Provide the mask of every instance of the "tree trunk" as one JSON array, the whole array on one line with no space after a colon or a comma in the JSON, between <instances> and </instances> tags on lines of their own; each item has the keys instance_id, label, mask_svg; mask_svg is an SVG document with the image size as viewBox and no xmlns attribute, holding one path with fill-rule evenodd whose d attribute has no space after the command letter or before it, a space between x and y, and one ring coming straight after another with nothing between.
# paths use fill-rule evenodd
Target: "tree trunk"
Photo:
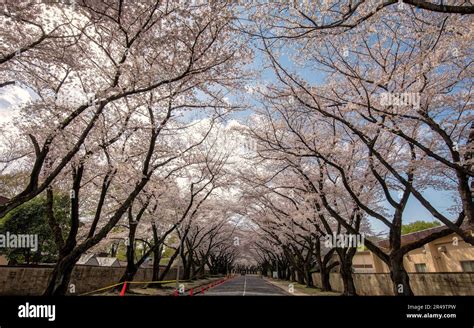
<instances>
[{"instance_id":1,"label":"tree trunk","mask_svg":"<svg viewBox=\"0 0 474 328\"><path fill-rule=\"evenodd\" d=\"M297 282L300 284L304 285L305 283L305 271L300 269L297 269Z\"/></svg>"},{"instance_id":2,"label":"tree trunk","mask_svg":"<svg viewBox=\"0 0 474 328\"><path fill-rule=\"evenodd\" d=\"M138 270L138 266L134 264L130 264L130 265L127 264L126 270L119 281L120 283L125 282L129 282L134 280L134 276L135 276ZM115 289L117 290L121 290L123 287L123 285L117 285ZM126 287L126 291L128 291L130 286L128 284Z\"/></svg>"},{"instance_id":3,"label":"tree trunk","mask_svg":"<svg viewBox=\"0 0 474 328\"><path fill-rule=\"evenodd\" d=\"M330 284L330 279L329 270L328 270L321 268L320 267L321 285L321 290L324 291L332 291L332 288Z\"/></svg>"},{"instance_id":4,"label":"tree trunk","mask_svg":"<svg viewBox=\"0 0 474 328\"><path fill-rule=\"evenodd\" d=\"M60 258L57 263L53 271L51 276L47 287L45 292L44 292L43 296L64 296L67 292L69 285L70 278L75 265L78 260L79 260L81 253L72 253L67 256Z\"/></svg>"},{"instance_id":5,"label":"tree trunk","mask_svg":"<svg viewBox=\"0 0 474 328\"><path fill-rule=\"evenodd\" d=\"M183 266L183 274L182 279L184 280L188 280L190 278L191 274L191 267L190 263L187 263L187 265Z\"/></svg>"},{"instance_id":6,"label":"tree trunk","mask_svg":"<svg viewBox=\"0 0 474 328\"><path fill-rule=\"evenodd\" d=\"M179 254L179 250L177 250L172 256L169 260L168 264L166 266L163 271L160 275L158 280L160 281L164 280L171 267L174 262L176 258Z\"/></svg>"},{"instance_id":7,"label":"tree trunk","mask_svg":"<svg viewBox=\"0 0 474 328\"><path fill-rule=\"evenodd\" d=\"M158 281L158 280L160 276L160 263L161 259L162 247L158 247L154 249L153 256L153 272L152 281Z\"/></svg>"},{"instance_id":8,"label":"tree trunk","mask_svg":"<svg viewBox=\"0 0 474 328\"><path fill-rule=\"evenodd\" d=\"M127 265L126 269L119 282L132 281L138 269L138 268L135 264L135 234L137 226L137 222L133 222L131 215L131 206L129 211L130 219L129 236L126 255L127 259ZM123 285L119 285L114 288L117 290L121 289ZM127 285L126 289L128 290L129 286Z\"/></svg>"},{"instance_id":9,"label":"tree trunk","mask_svg":"<svg viewBox=\"0 0 474 328\"><path fill-rule=\"evenodd\" d=\"M341 261L340 272L343 283L344 290L343 293L344 296L356 296L357 294L353 278L352 271L352 263L350 262L346 259L341 259Z\"/></svg>"},{"instance_id":10,"label":"tree trunk","mask_svg":"<svg viewBox=\"0 0 474 328\"><path fill-rule=\"evenodd\" d=\"M199 267L198 271L197 278L201 279L202 278L205 276L205 265L206 263L204 259L203 258L202 262Z\"/></svg>"},{"instance_id":11,"label":"tree trunk","mask_svg":"<svg viewBox=\"0 0 474 328\"><path fill-rule=\"evenodd\" d=\"M414 295L409 283L409 277L403 265L403 254L399 255L400 254L395 254L390 256L390 276L392 280L393 284L394 295L405 296L414 296Z\"/></svg>"},{"instance_id":12,"label":"tree trunk","mask_svg":"<svg viewBox=\"0 0 474 328\"><path fill-rule=\"evenodd\" d=\"M351 250L347 250L339 249L338 253L340 261L340 272L343 283L343 296L355 296L357 295L355 286L352 273L352 259L355 251Z\"/></svg>"},{"instance_id":13,"label":"tree trunk","mask_svg":"<svg viewBox=\"0 0 474 328\"><path fill-rule=\"evenodd\" d=\"M305 269L305 275L306 287L314 287L312 276L312 275L309 268Z\"/></svg>"}]
</instances>

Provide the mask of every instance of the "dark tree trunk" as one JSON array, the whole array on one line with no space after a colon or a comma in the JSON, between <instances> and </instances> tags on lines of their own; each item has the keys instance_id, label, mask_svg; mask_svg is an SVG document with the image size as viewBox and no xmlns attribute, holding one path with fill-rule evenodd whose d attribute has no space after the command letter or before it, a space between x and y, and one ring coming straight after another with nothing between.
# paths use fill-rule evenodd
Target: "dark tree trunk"
<instances>
[{"instance_id":1,"label":"dark tree trunk","mask_svg":"<svg viewBox=\"0 0 474 328\"><path fill-rule=\"evenodd\" d=\"M298 283L303 285L304 283L305 285L305 274L304 270L298 269L297 270L297 281Z\"/></svg>"},{"instance_id":2,"label":"dark tree trunk","mask_svg":"<svg viewBox=\"0 0 474 328\"><path fill-rule=\"evenodd\" d=\"M119 282L120 283L131 281L133 281L134 277L136 274L138 270L138 266L134 263L134 250L135 248L128 244L127 249L127 266L124 273L120 279ZM123 285L119 285L114 288L117 290L121 290L123 287ZM129 287L127 284L126 291L128 291Z\"/></svg>"},{"instance_id":3,"label":"dark tree trunk","mask_svg":"<svg viewBox=\"0 0 474 328\"><path fill-rule=\"evenodd\" d=\"M321 255L321 250L320 241L318 237L314 245L314 252L316 261L319 267L319 271L321 279L321 291L332 291L332 288L330 284L330 270L332 266L328 267L327 265L331 257L334 252L334 249L331 249L323 258Z\"/></svg>"},{"instance_id":4,"label":"dark tree trunk","mask_svg":"<svg viewBox=\"0 0 474 328\"><path fill-rule=\"evenodd\" d=\"M135 263L135 235L138 222L133 220L132 211L132 207L130 207L128 213L129 211L129 235L126 255L127 261L127 265L126 269L124 273L119 281L120 283L128 281L132 281L135 275L138 270L138 268ZM121 289L123 285L119 285L114 289ZM129 286L127 285L126 289L128 290Z\"/></svg>"},{"instance_id":5,"label":"dark tree trunk","mask_svg":"<svg viewBox=\"0 0 474 328\"><path fill-rule=\"evenodd\" d=\"M119 244L113 244L111 248L111 251L110 256L113 257L117 257L118 245Z\"/></svg>"},{"instance_id":6,"label":"dark tree trunk","mask_svg":"<svg viewBox=\"0 0 474 328\"><path fill-rule=\"evenodd\" d=\"M355 249L351 249L347 250L343 249L338 249L338 253L340 261L340 272L343 283L344 288L343 293L344 296L355 296L357 295L352 272L352 258L355 253Z\"/></svg>"},{"instance_id":7,"label":"dark tree trunk","mask_svg":"<svg viewBox=\"0 0 474 328\"><path fill-rule=\"evenodd\" d=\"M294 269L290 269L291 272L290 277L291 277L290 280L294 282L295 280L296 282L296 273Z\"/></svg>"},{"instance_id":8,"label":"dark tree trunk","mask_svg":"<svg viewBox=\"0 0 474 328\"><path fill-rule=\"evenodd\" d=\"M60 259L57 263L53 271L51 276L47 287L45 292L44 292L43 296L62 296L66 294L68 290L70 278L73 270L76 263L79 259L82 253L72 253L67 256Z\"/></svg>"},{"instance_id":9,"label":"dark tree trunk","mask_svg":"<svg viewBox=\"0 0 474 328\"><path fill-rule=\"evenodd\" d=\"M203 278L205 275L205 265L206 261L203 257L202 261L199 266L197 274L197 278Z\"/></svg>"},{"instance_id":10,"label":"dark tree trunk","mask_svg":"<svg viewBox=\"0 0 474 328\"><path fill-rule=\"evenodd\" d=\"M191 263L187 262L186 265L183 266L183 274L182 278L183 280L187 280L190 279L191 275Z\"/></svg>"},{"instance_id":11,"label":"dark tree trunk","mask_svg":"<svg viewBox=\"0 0 474 328\"><path fill-rule=\"evenodd\" d=\"M153 256L153 270L152 281L158 281L160 277L160 263L161 259L162 247L158 247L154 249Z\"/></svg>"},{"instance_id":12,"label":"dark tree trunk","mask_svg":"<svg viewBox=\"0 0 474 328\"><path fill-rule=\"evenodd\" d=\"M345 296L355 296L357 295L355 286L352 273L352 263L347 261L347 259L345 259L341 262L340 271L341 277L343 281L343 285L344 289L343 294Z\"/></svg>"},{"instance_id":13,"label":"dark tree trunk","mask_svg":"<svg viewBox=\"0 0 474 328\"><path fill-rule=\"evenodd\" d=\"M309 268L308 267L305 271L305 275L306 287L314 287L312 276L312 275Z\"/></svg>"},{"instance_id":14,"label":"dark tree trunk","mask_svg":"<svg viewBox=\"0 0 474 328\"><path fill-rule=\"evenodd\" d=\"M179 254L179 250L177 250L172 256L169 261L168 263L164 269L161 273L159 277L159 281L160 281L164 280L171 267L174 262L176 258Z\"/></svg>"},{"instance_id":15,"label":"dark tree trunk","mask_svg":"<svg viewBox=\"0 0 474 328\"><path fill-rule=\"evenodd\" d=\"M393 289L394 295L405 296L414 296L409 283L409 278L407 273L404 267L403 262L404 253L400 250L401 246L401 235L402 209L401 207L396 210L394 216L393 225L390 231L389 237L390 241L390 246L392 250L389 256L390 275L393 285ZM404 197L408 193L405 192ZM406 200L407 196L403 198Z\"/></svg>"},{"instance_id":16,"label":"dark tree trunk","mask_svg":"<svg viewBox=\"0 0 474 328\"><path fill-rule=\"evenodd\" d=\"M320 269L321 283L321 290L324 291L332 291L332 288L330 284L330 279L329 270L327 270L323 268Z\"/></svg>"},{"instance_id":17,"label":"dark tree trunk","mask_svg":"<svg viewBox=\"0 0 474 328\"><path fill-rule=\"evenodd\" d=\"M133 264L129 265L127 265L125 273L124 273L119 281L120 283L133 281L136 274L138 270L138 266ZM123 285L119 285L115 288L118 290L123 288ZM127 284L126 289L128 292L130 285Z\"/></svg>"},{"instance_id":18,"label":"dark tree trunk","mask_svg":"<svg viewBox=\"0 0 474 328\"><path fill-rule=\"evenodd\" d=\"M393 285L394 295L405 296L414 296L414 295L409 283L409 277L403 265L403 254L400 255L396 253L390 256L390 276L392 280Z\"/></svg>"}]
</instances>

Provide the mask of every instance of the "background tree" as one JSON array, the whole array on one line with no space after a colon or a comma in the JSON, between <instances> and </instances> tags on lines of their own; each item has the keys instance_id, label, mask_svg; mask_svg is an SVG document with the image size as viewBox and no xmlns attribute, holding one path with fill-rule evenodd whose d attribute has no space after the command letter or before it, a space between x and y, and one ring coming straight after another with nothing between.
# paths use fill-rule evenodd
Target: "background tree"
<instances>
[{"instance_id":1,"label":"background tree","mask_svg":"<svg viewBox=\"0 0 474 328\"><path fill-rule=\"evenodd\" d=\"M403 235L423 230L440 226L441 225L439 222L435 221L430 221L416 220L418 221L410 222L412 223L402 225L401 231Z\"/></svg>"},{"instance_id":2,"label":"background tree","mask_svg":"<svg viewBox=\"0 0 474 328\"><path fill-rule=\"evenodd\" d=\"M13 234L37 235L38 241L38 249L34 252L29 248L6 248L4 252L8 259L10 264L26 264L53 263L58 260L59 250L55 243L53 234L48 223L48 207L46 197L36 197L36 198L24 204L12 211L0 221L0 233L6 236L6 233ZM69 195L59 194L54 197L54 204L52 209L59 225L66 234L69 229Z\"/></svg>"}]
</instances>

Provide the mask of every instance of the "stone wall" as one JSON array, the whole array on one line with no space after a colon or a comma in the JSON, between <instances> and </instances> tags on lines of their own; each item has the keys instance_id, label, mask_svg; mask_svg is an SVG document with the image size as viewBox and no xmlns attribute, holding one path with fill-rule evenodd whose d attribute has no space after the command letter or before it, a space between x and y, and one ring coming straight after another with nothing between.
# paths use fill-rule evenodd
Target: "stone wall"
<instances>
[{"instance_id":1,"label":"stone wall","mask_svg":"<svg viewBox=\"0 0 474 328\"><path fill-rule=\"evenodd\" d=\"M51 273L53 269L52 267L29 267L7 266L0 266L0 295L41 295L46 288ZM123 267L104 267L77 265L73 271L70 283L75 285L76 294L81 294L114 284L118 282L126 269ZM140 268L135 277L134 281L152 281L152 268ZM175 269L171 269L166 276L164 280L172 280L176 278L176 273Z\"/></svg>"},{"instance_id":2,"label":"stone wall","mask_svg":"<svg viewBox=\"0 0 474 328\"><path fill-rule=\"evenodd\" d=\"M474 273L410 273L409 276L411 287L415 295L474 295ZM389 274L383 273L374 274L370 273L358 273L353 275L356 289L359 295L393 295L392 284ZM330 282L334 291L343 292L343 284L339 273L330 273ZM315 286L320 287L321 281L319 273L313 273L313 279Z\"/></svg>"}]
</instances>

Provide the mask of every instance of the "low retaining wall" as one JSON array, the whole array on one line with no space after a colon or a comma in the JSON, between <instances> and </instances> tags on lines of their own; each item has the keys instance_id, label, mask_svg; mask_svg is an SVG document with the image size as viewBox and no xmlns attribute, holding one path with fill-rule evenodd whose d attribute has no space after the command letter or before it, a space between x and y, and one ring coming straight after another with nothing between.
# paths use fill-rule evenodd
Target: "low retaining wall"
<instances>
[{"instance_id":1,"label":"low retaining wall","mask_svg":"<svg viewBox=\"0 0 474 328\"><path fill-rule=\"evenodd\" d=\"M54 268L50 267L28 267L6 266L0 266L0 296L9 295L40 295L45 291L51 274ZM70 283L75 285L75 294L81 294L114 284L118 282L125 271L125 267L105 267L78 265L73 270ZM152 281L152 268L140 268L135 277L134 281ZM171 268L164 280L172 280L176 278L176 270Z\"/></svg>"},{"instance_id":2,"label":"low retaining wall","mask_svg":"<svg viewBox=\"0 0 474 328\"><path fill-rule=\"evenodd\" d=\"M410 285L415 295L474 295L474 273L409 273ZM392 282L388 273L379 273L375 274L369 273L357 273L353 275L356 290L359 295L394 295L392 288ZM339 273L330 273L330 282L333 290L339 292L343 292L343 283ZM321 287L321 281L319 273L313 273L313 280L316 287Z\"/></svg>"}]
</instances>

